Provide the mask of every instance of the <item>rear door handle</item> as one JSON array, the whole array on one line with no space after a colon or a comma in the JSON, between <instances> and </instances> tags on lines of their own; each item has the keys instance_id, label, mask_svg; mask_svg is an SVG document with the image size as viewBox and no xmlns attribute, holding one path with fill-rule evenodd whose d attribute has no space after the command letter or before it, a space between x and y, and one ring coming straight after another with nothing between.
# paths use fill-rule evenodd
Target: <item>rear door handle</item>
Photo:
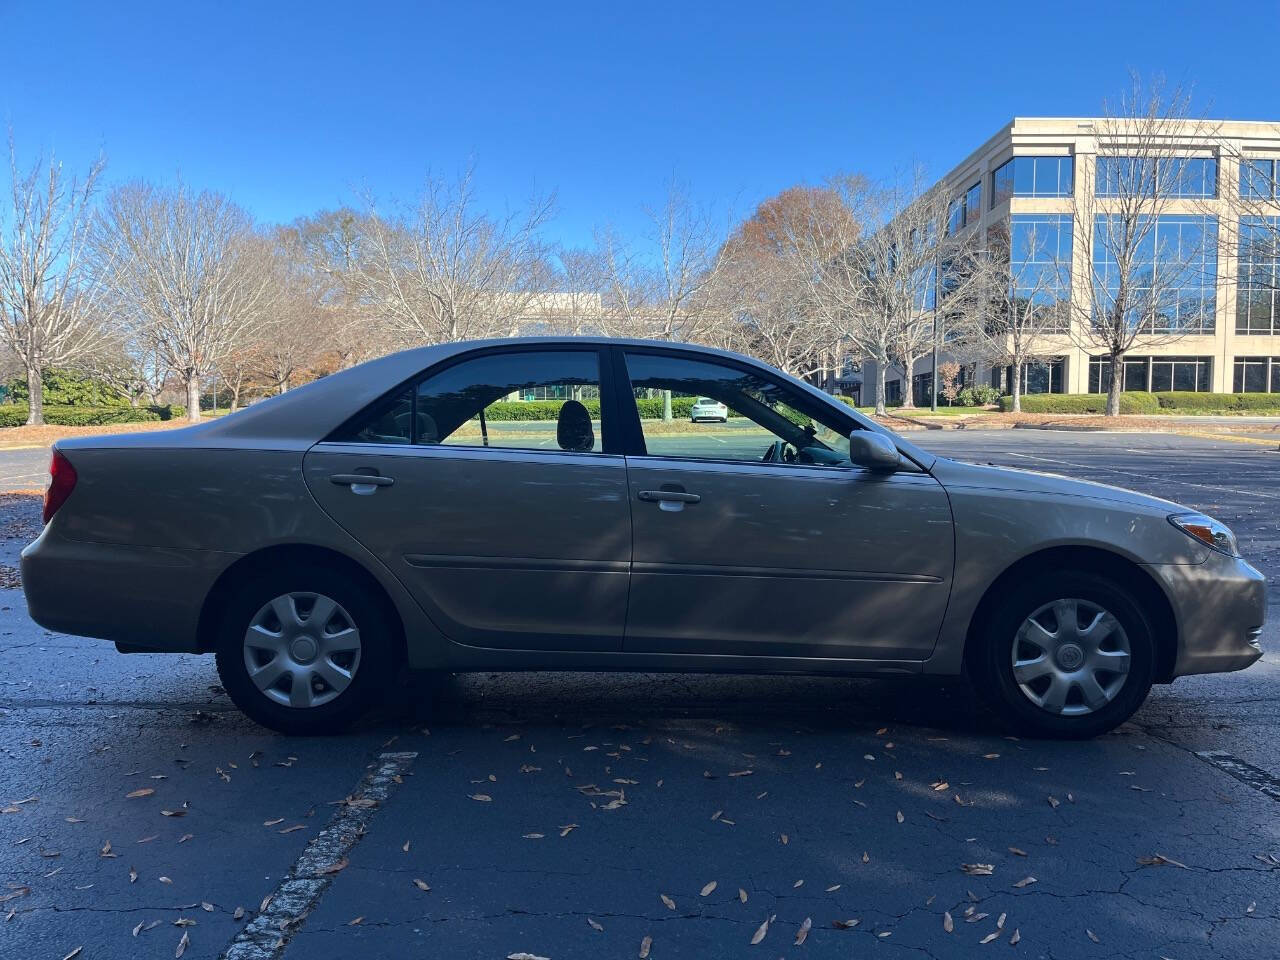
<instances>
[{"instance_id":1,"label":"rear door handle","mask_svg":"<svg viewBox=\"0 0 1280 960\"><path fill-rule=\"evenodd\" d=\"M640 490L637 495L640 500L647 502L666 502L694 504L699 503L701 499L700 495L679 491L657 490Z\"/></svg>"},{"instance_id":2,"label":"rear door handle","mask_svg":"<svg viewBox=\"0 0 1280 960\"><path fill-rule=\"evenodd\" d=\"M394 478L373 474L336 474L330 476L330 481L335 484L349 486L352 493L359 495L371 495L380 487L388 487L394 484Z\"/></svg>"}]
</instances>

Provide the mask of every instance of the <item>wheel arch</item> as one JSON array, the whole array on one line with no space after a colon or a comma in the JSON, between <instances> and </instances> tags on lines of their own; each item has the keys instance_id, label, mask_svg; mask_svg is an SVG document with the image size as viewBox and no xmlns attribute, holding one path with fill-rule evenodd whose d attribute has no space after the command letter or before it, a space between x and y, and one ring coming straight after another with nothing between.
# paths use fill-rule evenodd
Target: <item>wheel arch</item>
<instances>
[{"instance_id":1,"label":"wheel arch","mask_svg":"<svg viewBox=\"0 0 1280 960\"><path fill-rule=\"evenodd\" d=\"M395 651L402 662L407 654L406 630L402 616L384 587L370 571L357 561L337 550L308 544L282 544L266 547L240 557L220 574L210 589L202 605L197 623L197 643L199 653L214 652L222 614L226 607L226 602L240 584L266 571L306 563L321 564L338 570L366 588L382 609L395 634Z\"/></svg>"},{"instance_id":2,"label":"wheel arch","mask_svg":"<svg viewBox=\"0 0 1280 960\"><path fill-rule=\"evenodd\" d=\"M1151 621L1156 653L1155 682L1166 683L1172 681L1179 645L1177 621L1172 604L1153 576L1138 563L1116 552L1093 546L1058 546L1044 549L1020 558L1004 570L987 588L972 615L966 635L965 652L966 661L977 645L971 642L975 632L999 604L1001 596L1020 580L1045 573L1078 570L1100 574L1113 579L1117 585L1131 592Z\"/></svg>"}]
</instances>

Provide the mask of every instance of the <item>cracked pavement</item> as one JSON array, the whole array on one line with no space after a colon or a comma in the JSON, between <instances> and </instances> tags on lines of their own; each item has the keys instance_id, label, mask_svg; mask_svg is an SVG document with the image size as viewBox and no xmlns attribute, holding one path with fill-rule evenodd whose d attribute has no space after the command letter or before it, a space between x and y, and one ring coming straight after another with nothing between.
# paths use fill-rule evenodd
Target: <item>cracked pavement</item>
<instances>
[{"instance_id":1,"label":"cracked pavement","mask_svg":"<svg viewBox=\"0 0 1280 960\"><path fill-rule=\"evenodd\" d=\"M0 922L0 957L25 958L172 957L185 933L184 958L219 958L308 851L385 753L416 754L351 831L324 894L261 954L298 958L407 956L501 958L520 952L554 959L638 955L649 937L649 957L966 957L987 950L1038 958L1239 958L1271 955L1280 939L1280 805L1261 791L1195 755L1215 749L1280 776L1275 686L1280 665L1280 453L1256 446L1165 436L1022 431L921 433L911 439L948 456L1037 468L1134 487L1204 509L1230 524L1273 586L1264 660L1243 674L1190 678L1157 689L1135 719L1115 734L1082 744L1009 739L960 681L714 676L480 674L412 681L351 734L324 740L289 739L255 727L228 705L208 657L119 655L107 644L49 634L29 622L19 590L0 589L0 810ZM0 563L11 565L31 527L32 501L0 498Z\"/></svg>"}]
</instances>

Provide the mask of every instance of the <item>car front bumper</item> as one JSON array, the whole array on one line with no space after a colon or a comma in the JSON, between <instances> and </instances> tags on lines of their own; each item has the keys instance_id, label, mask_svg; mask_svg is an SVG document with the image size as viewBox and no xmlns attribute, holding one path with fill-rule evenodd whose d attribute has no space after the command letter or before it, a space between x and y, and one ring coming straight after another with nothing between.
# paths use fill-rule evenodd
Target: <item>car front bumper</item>
<instances>
[{"instance_id":1,"label":"car front bumper","mask_svg":"<svg viewBox=\"0 0 1280 960\"><path fill-rule=\"evenodd\" d=\"M1174 608L1179 630L1179 642L1172 676L1233 671L1247 668L1262 656L1259 639L1266 612L1266 581L1264 576L1244 560L1214 552L1202 564L1158 564L1147 566L1163 583Z\"/></svg>"}]
</instances>

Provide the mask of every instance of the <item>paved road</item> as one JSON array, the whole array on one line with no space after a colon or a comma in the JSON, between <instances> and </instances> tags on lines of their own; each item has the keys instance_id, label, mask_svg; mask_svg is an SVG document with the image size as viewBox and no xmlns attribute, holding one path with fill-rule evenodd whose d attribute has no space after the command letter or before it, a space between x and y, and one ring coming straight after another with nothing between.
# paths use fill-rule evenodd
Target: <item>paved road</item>
<instances>
[{"instance_id":1,"label":"paved road","mask_svg":"<svg viewBox=\"0 0 1280 960\"><path fill-rule=\"evenodd\" d=\"M280 737L255 728L230 708L205 657L120 656L103 644L47 634L26 618L19 590L0 590L0 957L27 958L172 958L186 936L185 957L502 957L521 952L557 959L619 956L677 957L964 957L991 954L1051 958L1270 957L1280 939L1280 793L1275 694L1280 665L1280 610L1273 605L1264 661L1244 674L1186 680L1158 690L1133 724L1095 742L1066 744L1011 740L995 729L962 683L737 677L489 674L411 683L352 734L322 741ZM952 456L1045 469L1149 490L1216 513L1239 531L1246 551L1280 588L1280 454L1259 447L1186 438L1009 431L913 434L918 442ZM0 502L9 539L0 544L0 563L10 564L37 524L31 500Z\"/></svg>"}]
</instances>

